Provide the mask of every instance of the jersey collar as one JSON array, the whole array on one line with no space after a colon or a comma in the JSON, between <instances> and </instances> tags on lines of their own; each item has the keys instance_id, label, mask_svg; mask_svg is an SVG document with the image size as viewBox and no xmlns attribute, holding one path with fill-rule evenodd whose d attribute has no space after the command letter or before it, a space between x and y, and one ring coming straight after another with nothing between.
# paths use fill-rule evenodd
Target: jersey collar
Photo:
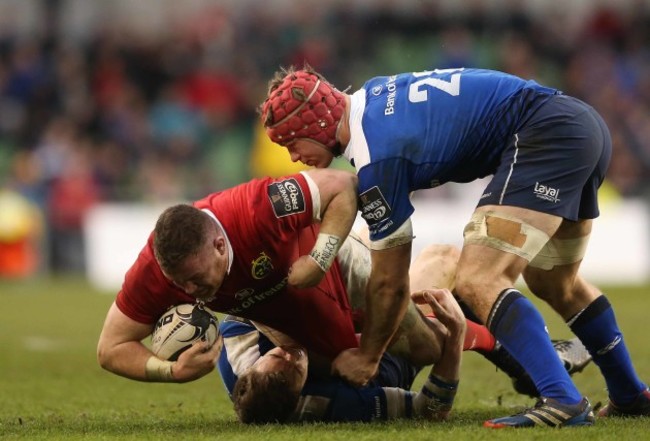
<instances>
[{"instance_id":1,"label":"jersey collar","mask_svg":"<svg viewBox=\"0 0 650 441\"><path fill-rule=\"evenodd\" d=\"M202 209L202 211L209 215L217 224L220 228L224 235L226 243L228 250L228 255L229 259L227 273L228 275L230 272L233 261L233 250L229 239L226 231L223 226L214 213L207 209Z\"/></svg>"},{"instance_id":2,"label":"jersey collar","mask_svg":"<svg viewBox=\"0 0 650 441\"><path fill-rule=\"evenodd\" d=\"M349 119L350 139L342 155L355 166L354 167L358 170L370 162L368 146L367 141L363 132L362 120L366 104L366 93L364 89L360 89L350 96L350 114Z\"/></svg>"}]
</instances>

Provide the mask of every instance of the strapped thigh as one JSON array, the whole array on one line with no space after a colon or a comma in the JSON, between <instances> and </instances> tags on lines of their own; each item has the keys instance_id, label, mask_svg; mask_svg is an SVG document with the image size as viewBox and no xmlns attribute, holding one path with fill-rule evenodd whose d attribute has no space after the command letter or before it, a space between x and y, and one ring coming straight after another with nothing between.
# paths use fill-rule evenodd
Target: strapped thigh
<instances>
[{"instance_id":1,"label":"strapped thigh","mask_svg":"<svg viewBox=\"0 0 650 441\"><path fill-rule=\"evenodd\" d=\"M573 239L561 239L551 238L530 263L528 266L545 270L550 270L559 265L566 265L581 261L584 257L589 239L589 235Z\"/></svg>"},{"instance_id":2,"label":"strapped thigh","mask_svg":"<svg viewBox=\"0 0 650 441\"><path fill-rule=\"evenodd\" d=\"M544 247L549 240L549 236L541 230L515 217L493 211L477 211L472 216L464 231L464 244L478 244L520 256L530 262Z\"/></svg>"}]
</instances>

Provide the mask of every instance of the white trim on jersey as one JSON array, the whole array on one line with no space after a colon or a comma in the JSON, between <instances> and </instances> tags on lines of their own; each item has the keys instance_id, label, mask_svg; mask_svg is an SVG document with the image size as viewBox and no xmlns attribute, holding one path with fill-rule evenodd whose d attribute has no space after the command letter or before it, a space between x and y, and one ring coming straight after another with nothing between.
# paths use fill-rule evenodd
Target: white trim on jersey
<instances>
[{"instance_id":1,"label":"white trim on jersey","mask_svg":"<svg viewBox=\"0 0 650 441\"><path fill-rule=\"evenodd\" d=\"M230 365L235 376L239 377L261 357L259 343L260 331L254 330L243 334L225 338L223 343L226 350L227 358Z\"/></svg>"},{"instance_id":2,"label":"white trim on jersey","mask_svg":"<svg viewBox=\"0 0 650 441\"><path fill-rule=\"evenodd\" d=\"M370 250L382 250L392 248L412 242L414 238L413 233L412 223L409 217L399 228L385 238L370 242Z\"/></svg>"},{"instance_id":3,"label":"white trim on jersey","mask_svg":"<svg viewBox=\"0 0 650 441\"><path fill-rule=\"evenodd\" d=\"M365 89L361 89L352 94L350 100L350 115L349 119L350 135L350 141L342 155L349 161L354 161L354 165L357 171L371 162L369 149L362 125L362 120L366 103L366 93Z\"/></svg>"},{"instance_id":4,"label":"white trim on jersey","mask_svg":"<svg viewBox=\"0 0 650 441\"><path fill-rule=\"evenodd\" d=\"M228 265L227 274L229 274L234 258L233 250L229 239L227 233L225 229L214 213L207 209L200 210L207 214L215 221L222 231L224 235L226 242L228 250L229 261Z\"/></svg>"},{"instance_id":5,"label":"white trim on jersey","mask_svg":"<svg viewBox=\"0 0 650 441\"><path fill-rule=\"evenodd\" d=\"M311 196L313 209L312 212L312 219L317 221L321 221L321 205L320 192L318 186L305 170L300 172L304 177L307 182Z\"/></svg>"}]
</instances>

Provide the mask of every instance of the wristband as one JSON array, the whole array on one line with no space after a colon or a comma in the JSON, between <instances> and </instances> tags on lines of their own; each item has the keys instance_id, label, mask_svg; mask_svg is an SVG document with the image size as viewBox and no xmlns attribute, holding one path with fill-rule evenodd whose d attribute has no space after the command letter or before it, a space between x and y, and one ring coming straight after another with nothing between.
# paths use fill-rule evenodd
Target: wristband
<instances>
[{"instance_id":1,"label":"wristband","mask_svg":"<svg viewBox=\"0 0 650 441\"><path fill-rule=\"evenodd\" d=\"M168 382L173 382L174 380L172 367L174 362L161 360L155 356L150 356L147 361L145 367L145 373L147 380L151 381Z\"/></svg>"},{"instance_id":2,"label":"wristband","mask_svg":"<svg viewBox=\"0 0 650 441\"><path fill-rule=\"evenodd\" d=\"M428 377L428 381L426 381L422 388L422 393L430 399L430 404L428 405L432 408L438 406L443 408L448 406L450 410L456 394L458 386L458 381L449 382L444 380L435 374L430 374Z\"/></svg>"},{"instance_id":3,"label":"wristband","mask_svg":"<svg viewBox=\"0 0 650 441\"><path fill-rule=\"evenodd\" d=\"M446 419L452 408L454 399L458 388L458 381L449 382L434 374L430 374L421 391L421 395L425 397L424 408L419 409L422 415L429 419L438 420L442 420Z\"/></svg>"},{"instance_id":4,"label":"wristband","mask_svg":"<svg viewBox=\"0 0 650 441\"><path fill-rule=\"evenodd\" d=\"M319 233L316 243L309 255L311 256L323 272L327 272L334 260L341 245L341 239L336 236L324 233Z\"/></svg>"},{"instance_id":5,"label":"wristband","mask_svg":"<svg viewBox=\"0 0 650 441\"><path fill-rule=\"evenodd\" d=\"M450 381L443 378L436 374L431 373L428 377L428 379L432 386L436 394L442 396L454 396L458 388L459 380L454 380Z\"/></svg>"}]
</instances>

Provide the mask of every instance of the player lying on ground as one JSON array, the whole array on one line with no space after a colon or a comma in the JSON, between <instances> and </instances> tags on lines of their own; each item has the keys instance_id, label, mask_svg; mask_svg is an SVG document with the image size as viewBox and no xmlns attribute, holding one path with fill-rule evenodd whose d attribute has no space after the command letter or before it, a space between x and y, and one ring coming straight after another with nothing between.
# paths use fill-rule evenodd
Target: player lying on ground
<instances>
[{"instance_id":1,"label":"player lying on ground","mask_svg":"<svg viewBox=\"0 0 650 441\"><path fill-rule=\"evenodd\" d=\"M275 346L249 322L229 316L220 325L225 347L220 356L219 367L224 382L232 399L239 420L244 423L263 423L297 421L375 421L399 418L421 418L436 421L446 419L451 410L459 381L459 368L465 332L465 319L460 308L449 291L441 289L421 292L421 296L436 313L436 317L447 329L440 361L433 366L420 392L416 393L409 391L420 369L400 357L386 353L382 359L378 375L365 387L354 387L335 377L320 379L308 379L308 352L300 346ZM239 378L234 372L234 368L246 370ZM242 365L247 362L252 363L247 369ZM260 356L255 360L251 355L256 353Z\"/></svg>"},{"instance_id":2,"label":"player lying on ground","mask_svg":"<svg viewBox=\"0 0 650 441\"><path fill-rule=\"evenodd\" d=\"M442 355L441 362L434 366L424 389L418 395L409 391L413 380L422 367L413 365L400 357L385 354L381 361L378 375L368 387L354 387L335 377L327 378L308 376L306 371L308 354L304 348L290 342L277 347L262 333L246 320L230 316L219 325L224 339L224 348L220 356L219 369L240 421L247 423L281 422L297 420L322 421L369 421L404 417L438 419L445 417L451 406L458 379L453 376L457 345L453 343L455 331L447 333ZM411 270L411 285L422 292L452 283L459 251L451 246L428 246L415 260ZM538 395L534 385L521 367L500 346L495 351L495 341L485 328L467 320L468 331L461 349L471 349L498 360L500 364L513 379L518 390L531 395ZM584 348L575 340L558 343L558 354L572 372L580 371L591 359ZM445 309L436 313L448 330L458 329L456 303L447 290L435 294L443 297L445 301L440 303ZM340 259L344 262L349 261L349 249L343 246ZM359 249L366 249L352 236L347 240L354 240ZM436 412L426 411L431 406L438 408Z\"/></svg>"}]
</instances>

